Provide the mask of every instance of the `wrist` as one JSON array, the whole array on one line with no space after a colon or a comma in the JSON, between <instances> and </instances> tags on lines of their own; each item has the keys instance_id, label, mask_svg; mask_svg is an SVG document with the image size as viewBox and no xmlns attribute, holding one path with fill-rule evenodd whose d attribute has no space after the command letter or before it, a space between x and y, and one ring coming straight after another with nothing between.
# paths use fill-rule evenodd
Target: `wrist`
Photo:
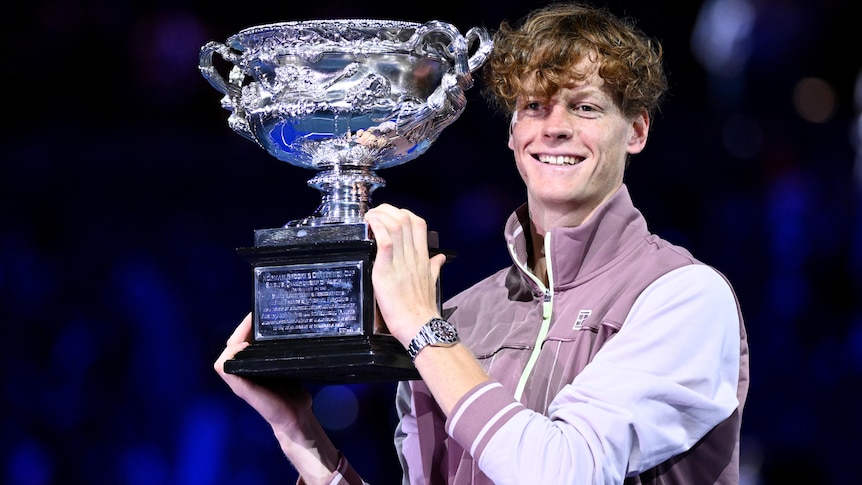
<instances>
[{"instance_id":1,"label":"wrist","mask_svg":"<svg viewBox=\"0 0 862 485\"><path fill-rule=\"evenodd\" d=\"M323 483L329 483L331 476L338 468L340 453L328 437L313 413L308 416L299 418L294 425L277 427L273 425L273 431L282 451L308 484Z\"/></svg>"},{"instance_id":2,"label":"wrist","mask_svg":"<svg viewBox=\"0 0 862 485\"><path fill-rule=\"evenodd\" d=\"M460 342L460 338L454 326L446 320L440 318L434 317L424 324L408 344L407 349L409 356L414 360L420 351L429 346L438 347L450 347Z\"/></svg>"}]
</instances>

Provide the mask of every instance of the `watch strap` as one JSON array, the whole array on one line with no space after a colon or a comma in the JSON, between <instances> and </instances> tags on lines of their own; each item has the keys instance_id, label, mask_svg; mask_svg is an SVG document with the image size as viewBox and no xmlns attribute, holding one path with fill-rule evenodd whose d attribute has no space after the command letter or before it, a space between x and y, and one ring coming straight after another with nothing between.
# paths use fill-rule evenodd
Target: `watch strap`
<instances>
[{"instance_id":1,"label":"watch strap","mask_svg":"<svg viewBox=\"0 0 862 485\"><path fill-rule=\"evenodd\" d=\"M448 347L455 345L460 339L454 326L449 322L440 318L432 318L429 322L422 326L417 334L411 341L407 348L408 353L414 361L417 354L424 348L429 345L433 346Z\"/></svg>"}]
</instances>

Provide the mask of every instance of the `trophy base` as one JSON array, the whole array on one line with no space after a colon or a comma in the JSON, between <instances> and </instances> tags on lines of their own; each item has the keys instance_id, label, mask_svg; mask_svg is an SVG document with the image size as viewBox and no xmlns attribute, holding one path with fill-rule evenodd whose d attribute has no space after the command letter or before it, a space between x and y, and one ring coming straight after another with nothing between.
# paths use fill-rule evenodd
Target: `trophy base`
<instances>
[{"instance_id":1,"label":"trophy base","mask_svg":"<svg viewBox=\"0 0 862 485\"><path fill-rule=\"evenodd\" d=\"M397 340L386 334L348 338L331 337L316 339L304 339L288 346L263 342L246 348L225 364L225 372L248 377L285 378L331 383L381 382L421 379L411 360Z\"/></svg>"},{"instance_id":2,"label":"trophy base","mask_svg":"<svg viewBox=\"0 0 862 485\"><path fill-rule=\"evenodd\" d=\"M366 225L362 223L325 226L288 227L255 231L255 245L251 248L241 248L237 251L252 264L254 276L254 304L252 342L225 364L225 371L236 375L334 382L361 382L415 380L421 379L406 350L389 332L376 306L370 273L377 250ZM436 232L428 235L431 254L438 253Z\"/></svg>"}]
</instances>

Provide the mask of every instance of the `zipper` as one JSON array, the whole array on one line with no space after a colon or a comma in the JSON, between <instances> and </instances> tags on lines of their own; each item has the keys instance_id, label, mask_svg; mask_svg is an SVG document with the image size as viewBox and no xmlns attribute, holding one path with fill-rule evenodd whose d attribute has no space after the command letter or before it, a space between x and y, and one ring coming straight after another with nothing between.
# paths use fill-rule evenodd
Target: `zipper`
<instances>
[{"instance_id":1,"label":"zipper","mask_svg":"<svg viewBox=\"0 0 862 485\"><path fill-rule=\"evenodd\" d=\"M543 293L542 312L542 323L529 359L522 373L515 391L514 396L517 401L520 401L528 379L538 359L542 344L547 336L549 330L553 308L553 282L552 263L550 258L551 252L551 232L545 234L544 245L546 264L546 269L548 276L548 287L537 277L533 273L526 265L517 259L513 244L508 245L513 260L537 285Z\"/></svg>"}]
</instances>

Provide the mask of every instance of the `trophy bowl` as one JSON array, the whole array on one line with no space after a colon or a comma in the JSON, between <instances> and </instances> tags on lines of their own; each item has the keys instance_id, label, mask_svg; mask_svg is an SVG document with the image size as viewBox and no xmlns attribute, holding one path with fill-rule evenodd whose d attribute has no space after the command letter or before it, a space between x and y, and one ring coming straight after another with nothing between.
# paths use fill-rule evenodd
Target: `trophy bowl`
<instances>
[{"instance_id":1,"label":"trophy bowl","mask_svg":"<svg viewBox=\"0 0 862 485\"><path fill-rule=\"evenodd\" d=\"M475 27L462 36L453 25L437 21L423 23L365 19L340 19L274 23L248 28L230 37L226 43L210 42L201 48L199 68L204 77L223 95L222 106L230 112L228 124L234 131L258 144L278 160L318 171L307 183L321 192L322 201L314 215L288 222L288 226L305 225L348 224L360 222L370 203L370 193L385 183L375 170L405 163L426 152L444 128L458 119L466 104L465 90L473 85L471 73L482 65L493 47L486 29ZM226 78L219 73L212 60L215 53L233 65ZM475 51L471 56L467 50L475 44Z\"/></svg>"},{"instance_id":2,"label":"trophy bowl","mask_svg":"<svg viewBox=\"0 0 862 485\"><path fill-rule=\"evenodd\" d=\"M458 118L466 105L465 91L473 85L472 72L484 63L493 46L486 30L475 27L462 36L454 26L434 20L423 24L399 21L354 19L274 23L245 29L230 37L226 43L209 42L200 49L200 72L222 96L222 107L229 111L228 126L278 159L317 172L307 183L321 192L321 201L315 213L273 228L255 230L254 246L237 250L254 266L254 302L252 344L225 363L225 371L242 375L346 382L419 378L405 349L388 331L377 310L370 274L377 248L363 217L370 206L371 192L385 183L375 171L407 162L426 152L443 129ZM435 231L429 232L429 251L440 252ZM214 64L216 53L221 58L220 69Z\"/></svg>"}]
</instances>

